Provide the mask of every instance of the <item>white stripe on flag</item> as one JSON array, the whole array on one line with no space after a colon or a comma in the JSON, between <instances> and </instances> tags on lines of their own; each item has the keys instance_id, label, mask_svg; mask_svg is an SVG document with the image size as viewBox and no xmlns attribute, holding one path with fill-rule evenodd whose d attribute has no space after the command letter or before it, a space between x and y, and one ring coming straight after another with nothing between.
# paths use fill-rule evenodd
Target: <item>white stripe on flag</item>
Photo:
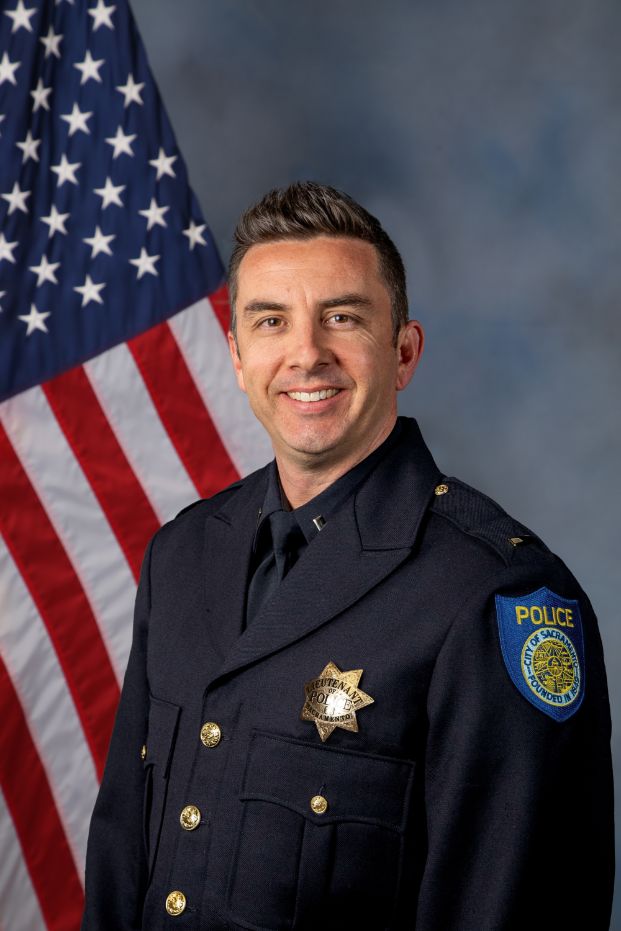
<instances>
[{"instance_id":1,"label":"white stripe on flag","mask_svg":"<svg viewBox=\"0 0 621 931\"><path fill-rule=\"evenodd\" d=\"M131 643L133 604L136 585L124 555L41 389L37 387L20 394L0 405L0 418L28 476L74 568L94 612L118 680L122 682Z\"/></svg>"},{"instance_id":2,"label":"white stripe on flag","mask_svg":"<svg viewBox=\"0 0 621 931\"><path fill-rule=\"evenodd\" d=\"M0 788L0 891L2 891L2 900L0 904L0 930L5 931L46 931L46 925L22 854L22 850L3 794Z\"/></svg>"},{"instance_id":3,"label":"white stripe on flag","mask_svg":"<svg viewBox=\"0 0 621 931\"><path fill-rule=\"evenodd\" d=\"M237 384L230 357L227 341L220 324L208 300L202 299L186 310L170 319L169 324L188 367L225 447L238 472L243 476L265 464L273 455L268 436L251 412L247 399Z\"/></svg>"},{"instance_id":4,"label":"white stripe on flag","mask_svg":"<svg viewBox=\"0 0 621 931\"><path fill-rule=\"evenodd\" d=\"M0 601L4 618L0 627L0 650L28 722L33 740L46 773L61 821L80 876L83 882L88 827L98 788L97 775L72 698L47 631L4 542L0 536Z\"/></svg>"},{"instance_id":5,"label":"white stripe on flag","mask_svg":"<svg viewBox=\"0 0 621 931\"><path fill-rule=\"evenodd\" d=\"M126 344L122 344L85 363L84 369L112 428L134 472L162 524L184 507L196 500L199 493L186 471L161 421L134 360Z\"/></svg>"}]
</instances>

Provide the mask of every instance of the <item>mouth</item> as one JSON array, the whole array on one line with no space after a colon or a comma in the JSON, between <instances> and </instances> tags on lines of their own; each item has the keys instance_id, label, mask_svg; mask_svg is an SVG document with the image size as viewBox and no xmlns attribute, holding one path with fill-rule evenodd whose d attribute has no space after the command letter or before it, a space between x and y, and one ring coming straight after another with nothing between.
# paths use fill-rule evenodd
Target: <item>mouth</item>
<instances>
[{"instance_id":1,"label":"mouth","mask_svg":"<svg viewBox=\"0 0 621 931\"><path fill-rule=\"evenodd\" d=\"M336 388L326 388L310 392L302 391L291 391L285 392L288 397L295 401L299 401L308 404L316 403L334 397L341 392L342 389Z\"/></svg>"}]
</instances>

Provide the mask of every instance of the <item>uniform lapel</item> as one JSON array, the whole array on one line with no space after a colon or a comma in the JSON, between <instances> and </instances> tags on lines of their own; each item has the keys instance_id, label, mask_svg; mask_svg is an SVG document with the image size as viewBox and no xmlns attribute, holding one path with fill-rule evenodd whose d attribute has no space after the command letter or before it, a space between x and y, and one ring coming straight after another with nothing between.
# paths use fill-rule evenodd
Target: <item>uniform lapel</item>
<instances>
[{"instance_id":1,"label":"uniform lapel","mask_svg":"<svg viewBox=\"0 0 621 931\"><path fill-rule=\"evenodd\" d=\"M209 629L222 661L242 632L244 619L246 587L254 537L267 482L267 467L247 478L238 492L218 511L206 519L203 562L205 585L205 600L210 619Z\"/></svg>"},{"instance_id":2,"label":"uniform lapel","mask_svg":"<svg viewBox=\"0 0 621 931\"><path fill-rule=\"evenodd\" d=\"M358 491L323 529L285 579L274 596L233 645L218 673L217 678L285 647L327 622L361 598L409 556L415 544L420 525L440 475L414 421L404 421L404 439L383 459ZM237 578L234 595L223 596L233 609L244 602ZM234 532L238 547L243 540ZM229 569L222 578L231 579Z\"/></svg>"}]
</instances>

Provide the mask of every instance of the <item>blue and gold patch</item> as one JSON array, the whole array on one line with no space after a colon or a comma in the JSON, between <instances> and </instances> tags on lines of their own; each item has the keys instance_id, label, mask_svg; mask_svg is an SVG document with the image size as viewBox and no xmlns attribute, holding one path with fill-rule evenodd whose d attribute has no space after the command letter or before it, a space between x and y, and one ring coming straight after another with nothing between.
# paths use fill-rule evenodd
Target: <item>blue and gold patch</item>
<instances>
[{"instance_id":1,"label":"blue and gold patch","mask_svg":"<svg viewBox=\"0 0 621 931\"><path fill-rule=\"evenodd\" d=\"M578 601L561 597L545 587L520 597L496 595L496 607L502 653L510 677L522 695L536 707L558 721L566 720L578 710L584 697L584 652L582 623Z\"/></svg>"}]
</instances>

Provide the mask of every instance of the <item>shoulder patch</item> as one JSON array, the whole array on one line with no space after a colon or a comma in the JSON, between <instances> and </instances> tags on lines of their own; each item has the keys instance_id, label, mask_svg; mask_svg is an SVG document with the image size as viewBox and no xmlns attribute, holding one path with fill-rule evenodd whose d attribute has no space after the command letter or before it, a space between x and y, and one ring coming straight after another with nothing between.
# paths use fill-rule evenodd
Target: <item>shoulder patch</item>
<instances>
[{"instance_id":1,"label":"shoulder patch","mask_svg":"<svg viewBox=\"0 0 621 931\"><path fill-rule=\"evenodd\" d=\"M524 697L536 707L557 721L566 720L578 710L584 697L585 677L583 631L578 600L563 598L544 586L536 591L517 597L496 595L496 610L502 654L511 680Z\"/></svg>"}]
</instances>

